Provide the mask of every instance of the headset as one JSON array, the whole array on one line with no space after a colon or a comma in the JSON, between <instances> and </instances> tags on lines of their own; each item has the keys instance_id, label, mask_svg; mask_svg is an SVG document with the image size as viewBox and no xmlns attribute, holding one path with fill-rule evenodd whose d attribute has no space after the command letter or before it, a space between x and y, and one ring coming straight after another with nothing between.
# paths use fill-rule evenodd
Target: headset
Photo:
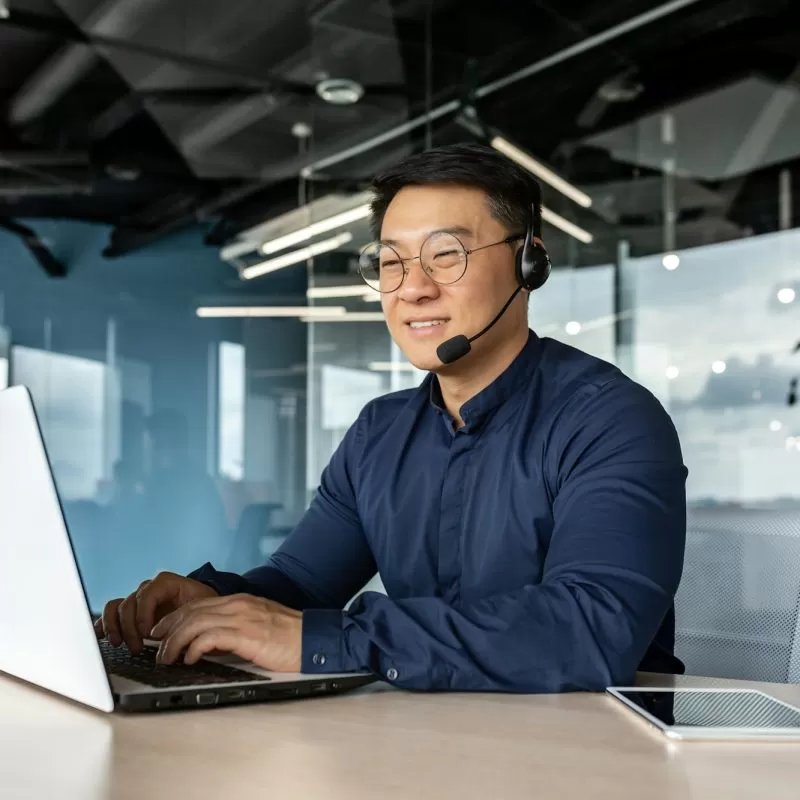
<instances>
[{"instance_id":1,"label":"headset","mask_svg":"<svg viewBox=\"0 0 800 800\"><path fill-rule=\"evenodd\" d=\"M537 233L541 226L540 214L537 214L537 206L541 208L537 183L537 198L531 209L531 217L526 231L524 244L516 253L515 271L518 285L514 292L493 320L478 333L469 338L464 334L457 335L441 343L437 349L437 355L444 364L450 364L470 353L472 343L489 331L500 319L522 289L531 292L541 288L550 276L551 270L550 258Z\"/></svg>"},{"instance_id":2,"label":"headset","mask_svg":"<svg viewBox=\"0 0 800 800\"><path fill-rule=\"evenodd\" d=\"M551 274L551 262L546 249L541 243L537 229L541 227L540 222L540 216L537 212L537 207L535 203L531 208L531 217L526 232L523 247L518 250L516 256L516 275L518 284L525 290L531 292L539 289L545 284Z\"/></svg>"}]
</instances>

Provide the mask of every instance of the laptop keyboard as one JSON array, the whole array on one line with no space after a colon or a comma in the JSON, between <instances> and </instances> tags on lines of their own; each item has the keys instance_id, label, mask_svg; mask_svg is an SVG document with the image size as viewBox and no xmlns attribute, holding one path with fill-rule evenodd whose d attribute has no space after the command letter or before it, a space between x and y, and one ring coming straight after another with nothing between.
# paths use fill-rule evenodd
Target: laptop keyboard
<instances>
[{"instance_id":1,"label":"laptop keyboard","mask_svg":"<svg viewBox=\"0 0 800 800\"><path fill-rule=\"evenodd\" d=\"M191 665L179 663L167 665L155 663L157 648L145 646L139 655L132 654L125 645L114 647L104 639L99 642L102 656L107 670L111 674L131 679L152 687L161 688L226 683L264 681L269 679L237 668L208 661L204 661Z\"/></svg>"}]
</instances>

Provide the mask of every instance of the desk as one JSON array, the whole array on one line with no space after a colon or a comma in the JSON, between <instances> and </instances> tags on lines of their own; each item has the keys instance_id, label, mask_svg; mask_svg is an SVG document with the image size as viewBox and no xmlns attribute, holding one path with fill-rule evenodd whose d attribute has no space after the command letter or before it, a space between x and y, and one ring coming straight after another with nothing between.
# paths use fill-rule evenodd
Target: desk
<instances>
[{"instance_id":1,"label":"desk","mask_svg":"<svg viewBox=\"0 0 800 800\"><path fill-rule=\"evenodd\" d=\"M102 715L0 677L0 796L12 800L120 800L148 798L202 798L318 800L426 800L437 798L508 800L515 798L557 800L696 800L700 798L795 800L800 796L800 743L753 744L669 743L602 694L526 696L409 694L378 684L345 696L291 702L149 715ZM641 685L740 685L766 688L783 699L800 704L800 686L772 685L641 675Z\"/></svg>"}]
</instances>

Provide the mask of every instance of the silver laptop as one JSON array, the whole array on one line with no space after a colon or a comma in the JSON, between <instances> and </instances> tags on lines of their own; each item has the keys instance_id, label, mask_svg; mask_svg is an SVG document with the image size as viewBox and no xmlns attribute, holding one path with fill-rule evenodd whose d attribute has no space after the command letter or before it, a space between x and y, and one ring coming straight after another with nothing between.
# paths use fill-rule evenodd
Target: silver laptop
<instances>
[{"instance_id":1,"label":"silver laptop","mask_svg":"<svg viewBox=\"0 0 800 800\"><path fill-rule=\"evenodd\" d=\"M196 664L157 665L152 641L139 656L96 639L93 621L32 400L27 388L19 386L0 391L0 671L105 712L120 708L131 711L177 710L186 708L309 697L353 689L377 680L372 674L354 673L320 676L274 673L224 657L206 657Z\"/></svg>"}]
</instances>

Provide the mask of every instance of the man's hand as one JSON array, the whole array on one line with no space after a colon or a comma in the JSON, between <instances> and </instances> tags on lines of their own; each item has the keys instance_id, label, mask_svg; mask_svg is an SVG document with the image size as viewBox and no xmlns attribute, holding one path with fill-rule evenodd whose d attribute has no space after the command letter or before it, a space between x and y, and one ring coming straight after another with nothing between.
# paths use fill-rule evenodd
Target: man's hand
<instances>
[{"instance_id":1,"label":"man's hand","mask_svg":"<svg viewBox=\"0 0 800 800\"><path fill-rule=\"evenodd\" d=\"M128 598L121 598L110 601L106 604L101 618L95 622L95 631L98 637L106 636L113 647L125 642L133 654L138 654L142 647L142 640L148 636L154 624L170 613L190 602L206 598L218 597L217 592L205 584L173 573L162 572L153 579L145 581Z\"/></svg>"},{"instance_id":2,"label":"man's hand","mask_svg":"<svg viewBox=\"0 0 800 800\"><path fill-rule=\"evenodd\" d=\"M199 600L185 605L164 617L150 632L152 638L162 640L156 659L165 664L174 663L185 649L184 663L193 664L204 655L216 651L229 652L264 669L280 672L301 672L302 613L285 607L272 601L245 594Z\"/></svg>"}]
</instances>

